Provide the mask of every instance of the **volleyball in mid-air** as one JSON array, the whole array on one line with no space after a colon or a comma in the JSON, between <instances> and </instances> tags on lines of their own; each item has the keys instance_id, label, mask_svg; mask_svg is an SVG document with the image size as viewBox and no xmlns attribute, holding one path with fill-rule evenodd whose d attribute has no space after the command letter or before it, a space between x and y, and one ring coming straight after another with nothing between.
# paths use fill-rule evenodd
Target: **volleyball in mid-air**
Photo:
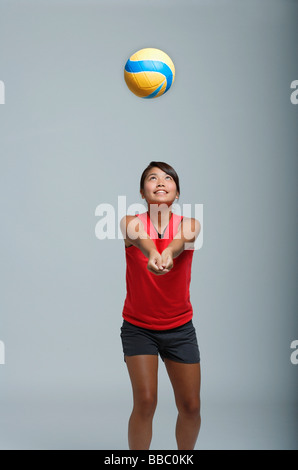
<instances>
[{"instance_id":1,"label":"volleyball in mid-air","mask_svg":"<svg viewBox=\"0 0 298 470\"><path fill-rule=\"evenodd\" d=\"M175 67L170 57L164 52L158 49L152 48L144 48L134 53L127 61L125 66L124 75L125 80L128 87L133 93L139 97L148 99L151 98L156 98L162 95L168 91L173 83L175 78Z\"/></svg>"}]
</instances>

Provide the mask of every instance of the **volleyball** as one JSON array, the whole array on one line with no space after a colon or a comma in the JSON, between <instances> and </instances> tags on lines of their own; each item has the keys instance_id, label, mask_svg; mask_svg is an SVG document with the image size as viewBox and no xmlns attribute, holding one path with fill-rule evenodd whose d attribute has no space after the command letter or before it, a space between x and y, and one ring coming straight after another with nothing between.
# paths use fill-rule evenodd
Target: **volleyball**
<instances>
[{"instance_id":1,"label":"volleyball","mask_svg":"<svg viewBox=\"0 0 298 470\"><path fill-rule=\"evenodd\" d=\"M167 92L173 83L175 78L175 67L170 57L164 52L158 49L152 48L145 48L136 52L127 60L124 71L124 78L129 89L137 96L146 99L159 97Z\"/></svg>"}]
</instances>

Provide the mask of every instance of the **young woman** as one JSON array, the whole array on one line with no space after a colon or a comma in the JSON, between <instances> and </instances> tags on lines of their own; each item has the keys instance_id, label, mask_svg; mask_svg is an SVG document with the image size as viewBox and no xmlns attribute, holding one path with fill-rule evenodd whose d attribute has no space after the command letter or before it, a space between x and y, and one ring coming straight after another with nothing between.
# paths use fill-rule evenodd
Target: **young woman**
<instances>
[{"instance_id":1,"label":"young woman","mask_svg":"<svg viewBox=\"0 0 298 470\"><path fill-rule=\"evenodd\" d=\"M200 231L200 223L196 219L179 216L171 211L172 205L180 194L179 178L175 170L165 162L152 161L143 172L140 183L140 194L147 201L148 211L134 216L127 215L121 219L120 226L124 237L126 258L126 287L127 291L123 309L123 324L121 330L121 336L125 361L127 365L133 392L133 409L129 420L128 437L130 450L149 449L152 437L152 422L157 402L158 354L164 361L174 392L178 415L176 427L176 437L178 449L190 451L194 448L200 428L200 355L195 331L192 321L193 311L189 294L189 287L191 279L191 267L194 249L194 242Z\"/></svg>"}]
</instances>

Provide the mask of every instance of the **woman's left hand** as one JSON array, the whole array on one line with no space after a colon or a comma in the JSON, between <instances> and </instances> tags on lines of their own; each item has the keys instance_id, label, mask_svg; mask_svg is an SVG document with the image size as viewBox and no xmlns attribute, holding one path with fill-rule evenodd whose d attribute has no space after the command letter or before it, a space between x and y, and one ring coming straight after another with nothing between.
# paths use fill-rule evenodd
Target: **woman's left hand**
<instances>
[{"instance_id":1,"label":"woman's left hand","mask_svg":"<svg viewBox=\"0 0 298 470\"><path fill-rule=\"evenodd\" d=\"M167 248L161 253L161 260L163 269L162 273L166 273L170 271L173 267L173 255L171 249Z\"/></svg>"}]
</instances>

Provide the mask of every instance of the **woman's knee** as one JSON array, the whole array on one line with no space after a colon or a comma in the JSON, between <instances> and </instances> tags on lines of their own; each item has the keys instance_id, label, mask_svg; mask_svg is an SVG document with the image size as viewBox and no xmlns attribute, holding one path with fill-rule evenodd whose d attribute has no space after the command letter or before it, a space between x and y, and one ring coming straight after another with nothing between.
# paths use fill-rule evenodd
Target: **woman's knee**
<instances>
[{"instance_id":1,"label":"woman's knee","mask_svg":"<svg viewBox=\"0 0 298 470\"><path fill-rule=\"evenodd\" d=\"M157 405L157 397L156 393L148 391L143 391L140 393L138 393L138 395L134 397L134 409L140 414L145 417L152 416L153 416Z\"/></svg>"},{"instance_id":2,"label":"woman's knee","mask_svg":"<svg viewBox=\"0 0 298 470\"><path fill-rule=\"evenodd\" d=\"M199 418L200 416L200 399L197 397L188 397L190 398L186 398L179 403L178 402L177 406L179 413L192 418Z\"/></svg>"}]
</instances>

